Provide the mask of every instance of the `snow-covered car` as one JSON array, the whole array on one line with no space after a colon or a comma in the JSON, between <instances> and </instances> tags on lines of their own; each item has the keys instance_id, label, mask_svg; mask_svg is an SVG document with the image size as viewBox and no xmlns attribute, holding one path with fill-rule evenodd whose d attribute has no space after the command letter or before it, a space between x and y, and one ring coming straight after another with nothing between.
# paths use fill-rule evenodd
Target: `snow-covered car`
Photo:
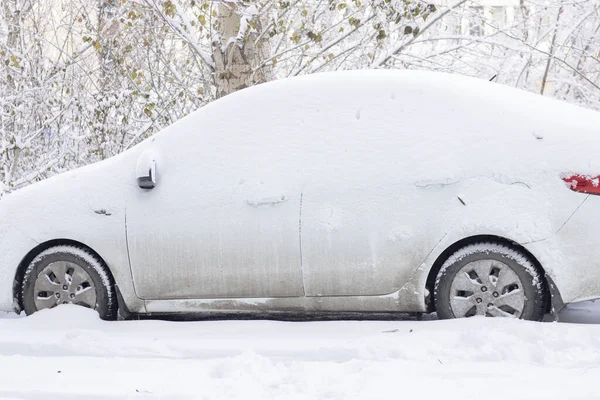
<instances>
[{"instance_id":1,"label":"snow-covered car","mask_svg":"<svg viewBox=\"0 0 600 400\"><path fill-rule=\"evenodd\" d=\"M444 319L477 315L506 316L537 320L569 303L600 297L600 169L600 113L485 81L452 75L405 71L360 71L313 75L259 85L222 98L118 156L26 187L0 200L0 309L32 312L70 302L96 309L102 318L115 318L118 307L126 314L236 312L434 312Z\"/></svg>"}]
</instances>

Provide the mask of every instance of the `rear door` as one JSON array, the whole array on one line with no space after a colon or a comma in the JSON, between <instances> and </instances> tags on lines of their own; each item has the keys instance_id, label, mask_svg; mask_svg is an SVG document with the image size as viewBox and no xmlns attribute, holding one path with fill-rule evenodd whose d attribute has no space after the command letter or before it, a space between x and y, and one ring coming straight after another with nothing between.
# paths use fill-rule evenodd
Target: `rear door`
<instances>
[{"instance_id":1,"label":"rear door","mask_svg":"<svg viewBox=\"0 0 600 400\"><path fill-rule=\"evenodd\" d=\"M303 190L302 209L302 255L306 296L362 296L390 294L398 290L407 282L441 237L441 220L444 207L427 201L427 197L435 197L437 193L416 186L400 177L401 163L387 159L366 140L360 151L355 153L350 151L349 146L335 158L335 148L329 155L331 163L324 165L320 178L307 184Z\"/></svg>"},{"instance_id":2,"label":"rear door","mask_svg":"<svg viewBox=\"0 0 600 400\"><path fill-rule=\"evenodd\" d=\"M305 133L312 146L304 161L305 184L302 196L302 261L306 296L363 296L391 294L404 286L444 234L443 223L445 211L459 203L456 199L449 201L443 185L431 185L419 183L435 163L443 170L444 161L437 161L440 150L428 144L436 140L415 116L422 113L418 105L396 101L390 94L393 82L383 80L371 83L367 89L357 84L346 89L328 92L329 99L313 114L314 119L305 118L313 124ZM353 90L362 90L366 95L353 95Z\"/></svg>"}]
</instances>

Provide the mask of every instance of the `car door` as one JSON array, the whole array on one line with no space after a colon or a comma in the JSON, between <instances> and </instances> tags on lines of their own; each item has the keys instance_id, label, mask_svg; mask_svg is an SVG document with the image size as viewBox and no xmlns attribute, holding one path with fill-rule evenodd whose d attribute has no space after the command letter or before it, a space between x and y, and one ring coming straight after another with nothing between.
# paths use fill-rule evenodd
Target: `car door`
<instances>
[{"instance_id":1,"label":"car door","mask_svg":"<svg viewBox=\"0 0 600 400\"><path fill-rule=\"evenodd\" d=\"M419 126L401 114L416 108L408 103L398 104L383 96L337 98L345 95L335 93L336 101L330 101L319 110L319 121L310 132L313 150L306 159L306 184L303 188L302 205L302 258L306 296L359 296L384 295L396 292L406 284L444 234L443 225L444 215L458 200L450 201L442 185L432 185L422 180L423 172L431 169L427 162L436 162L435 149L427 143L432 140L425 133L418 135ZM388 89L384 86L379 92L386 93Z\"/></svg>"},{"instance_id":2,"label":"car door","mask_svg":"<svg viewBox=\"0 0 600 400\"><path fill-rule=\"evenodd\" d=\"M302 249L305 290L307 296L363 296L392 294L404 285L440 239L439 226L427 209L427 203L418 201L423 197L419 189L401 182L391 174L379 174L353 169L353 165L369 165L358 162L347 164L348 168L324 172L320 181L307 184L303 191L302 212Z\"/></svg>"},{"instance_id":3,"label":"car door","mask_svg":"<svg viewBox=\"0 0 600 400\"><path fill-rule=\"evenodd\" d=\"M264 156L260 141L240 140L235 131L246 129L233 120L223 123L219 132L202 132L202 127L209 125L207 113L201 111L157 135L156 139L144 144L143 155L151 154L156 162L156 186L152 189L137 189L127 203L127 234L130 262L137 295L143 299L258 298L294 296L303 296L299 238L300 189L287 179L284 171L274 168Z\"/></svg>"}]
</instances>

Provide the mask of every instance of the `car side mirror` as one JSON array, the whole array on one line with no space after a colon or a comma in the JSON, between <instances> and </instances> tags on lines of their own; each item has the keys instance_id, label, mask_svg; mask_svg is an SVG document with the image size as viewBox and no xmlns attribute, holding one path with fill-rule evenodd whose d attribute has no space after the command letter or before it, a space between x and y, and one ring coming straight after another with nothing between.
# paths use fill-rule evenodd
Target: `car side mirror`
<instances>
[{"instance_id":1,"label":"car side mirror","mask_svg":"<svg viewBox=\"0 0 600 400\"><path fill-rule=\"evenodd\" d=\"M156 158L153 153L149 152L144 152L138 159L136 170L136 174L138 186L143 189L152 189L156 186L157 182L156 169Z\"/></svg>"}]
</instances>

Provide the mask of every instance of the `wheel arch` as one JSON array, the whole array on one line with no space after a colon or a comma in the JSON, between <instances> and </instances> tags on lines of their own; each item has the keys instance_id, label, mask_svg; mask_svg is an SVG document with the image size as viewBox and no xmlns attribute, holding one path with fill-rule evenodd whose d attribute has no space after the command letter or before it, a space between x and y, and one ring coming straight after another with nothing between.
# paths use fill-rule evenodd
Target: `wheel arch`
<instances>
[{"instance_id":1,"label":"wheel arch","mask_svg":"<svg viewBox=\"0 0 600 400\"><path fill-rule=\"evenodd\" d=\"M564 306L561 296L552 278L548 275L539 261L529 250L522 245L514 241L498 235L485 234L471 236L461 239L452 244L448 247L437 257L429 271L426 282L426 288L430 295L427 304L427 312L435 312L435 306L432 297L434 292L435 280L443 264L450 256L463 247L471 244L483 242L491 242L501 244L519 251L529 259L543 276L546 299L545 304L545 312L555 316Z\"/></svg>"},{"instance_id":2,"label":"wheel arch","mask_svg":"<svg viewBox=\"0 0 600 400\"><path fill-rule=\"evenodd\" d=\"M22 259L17 268L13 282L13 297L15 300L15 307L17 312L23 311L23 302L21 289L25 273L30 263L40 254L44 251L53 247L64 245L69 245L82 248L89 252L99 260L101 261L104 267L112 285L116 287L116 283L113 274L105 260L91 247L81 242L75 240L62 238L63 239L55 239L44 242L38 245L28 252L26 256Z\"/></svg>"}]
</instances>

